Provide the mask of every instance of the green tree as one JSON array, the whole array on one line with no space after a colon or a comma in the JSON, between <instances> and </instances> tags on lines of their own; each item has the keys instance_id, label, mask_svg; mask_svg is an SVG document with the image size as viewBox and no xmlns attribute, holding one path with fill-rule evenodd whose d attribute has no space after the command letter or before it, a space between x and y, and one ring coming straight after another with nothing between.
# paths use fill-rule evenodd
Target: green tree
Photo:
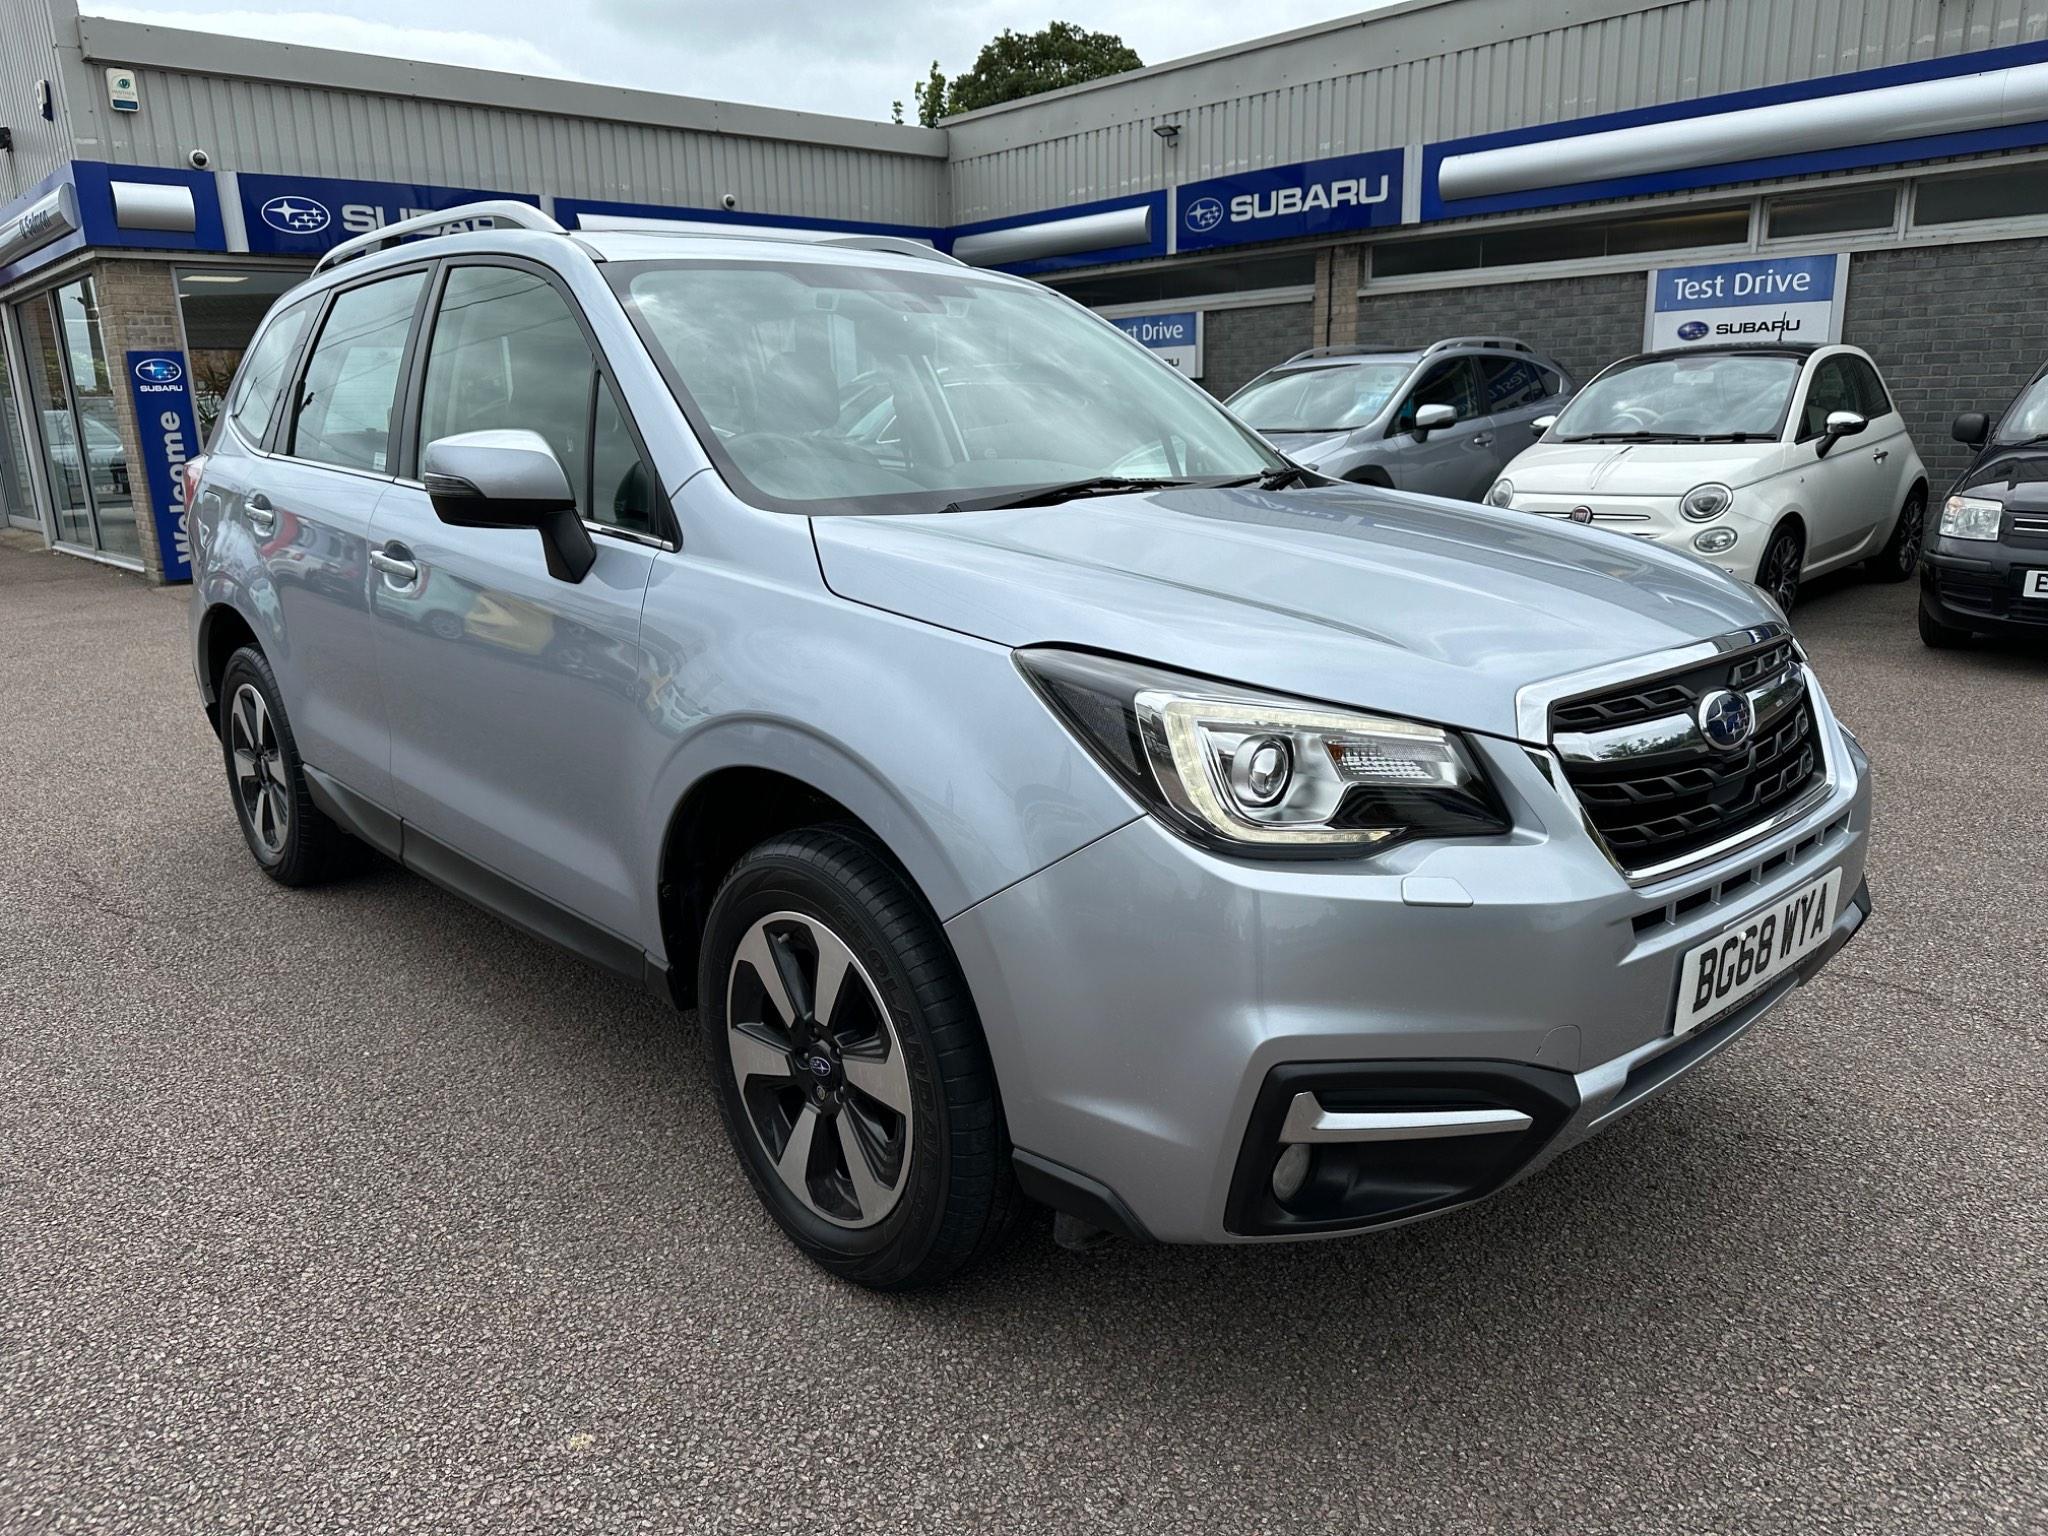
<instances>
[{"instance_id":1,"label":"green tree","mask_svg":"<svg viewBox=\"0 0 2048 1536\"><path fill-rule=\"evenodd\" d=\"M1087 31L1071 23L1054 21L1037 33L1022 34L1007 29L982 48L971 70L948 80L935 60L927 79L913 88L919 122L934 127L942 117L962 113L1143 67L1140 57L1114 34Z\"/></svg>"}]
</instances>

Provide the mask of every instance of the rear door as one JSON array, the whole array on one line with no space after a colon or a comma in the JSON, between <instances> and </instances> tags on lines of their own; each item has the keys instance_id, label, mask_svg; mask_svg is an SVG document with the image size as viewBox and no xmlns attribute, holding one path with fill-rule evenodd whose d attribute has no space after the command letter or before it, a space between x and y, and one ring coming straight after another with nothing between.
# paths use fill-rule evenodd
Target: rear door
<instances>
[{"instance_id":1,"label":"rear door","mask_svg":"<svg viewBox=\"0 0 2048 1536\"><path fill-rule=\"evenodd\" d=\"M1493 423L1493 441L1490 454L1495 479L1505 465L1536 439L1530 425L1539 418L1556 413L1561 407L1562 380L1558 374L1523 355L1507 354L1479 358L1484 408Z\"/></svg>"},{"instance_id":2,"label":"rear door","mask_svg":"<svg viewBox=\"0 0 2048 1536\"><path fill-rule=\"evenodd\" d=\"M635 839L645 822L644 765L634 748L648 709L650 673L639 644L641 607L656 552L673 544L668 510L615 386L598 359L572 294L547 269L506 256L447 262L415 363L405 477L389 489L376 513L375 631L391 726L394 794L406 827L407 862L431 869L437 844L621 936L633 933L642 904L634 872L647 862ZM423 445L444 436L505 427L540 432L564 467L596 546L596 564L578 584L552 577L536 530L460 528L440 522L416 474Z\"/></svg>"},{"instance_id":3,"label":"rear door","mask_svg":"<svg viewBox=\"0 0 2048 1536\"><path fill-rule=\"evenodd\" d=\"M1400 405L1387 433L1394 442L1394 453L1388 468L1397 488L1458 499L1478 501L1496 478L1494 423L1482 408L1482 385L1473 359L1460 356L1427 365ZM1457 411L1457 422L1419 439L1414 435L1417 411L1427 404L1445 404Z\"/></svg>"},{"instance_id":4,"label":"rear door","mask_svg":"<svg viewBox=\"0 0 2048 1536\"><path fill-rule=\"evenodd\" d=\"M367 582L369 537L374 510L392 483L400 382L406 353L426 293L428 269L421 265L330 291L296 380L269 431L273 453L251 464L238 509L256 541L269 592L251 595L260 609L269 600L281 645L271 659L280 679L303 760L379 804L390 803L389 734L372 641Z\"/></svg>"}]
</instances>

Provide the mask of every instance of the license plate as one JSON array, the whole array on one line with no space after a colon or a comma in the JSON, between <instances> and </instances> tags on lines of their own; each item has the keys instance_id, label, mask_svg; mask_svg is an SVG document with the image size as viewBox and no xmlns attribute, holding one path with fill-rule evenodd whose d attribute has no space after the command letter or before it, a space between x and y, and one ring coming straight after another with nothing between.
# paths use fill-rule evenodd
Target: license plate
<instances>
[{"instance_id":1,"label":"license plate","mask_svg":"<svg viewBox=\"0 0 2048 1536\"><path fill-rule=\"evenodd\" d=\"M1835 869L1784 898L1735 922L1715 937L1689 950L1682 959L1673 1035L1681 1036L1728 1012L1783 975L1824 942L1833 928L1840 892L1841 870Z\"/></svg>"},{"instance_id":2,"label":"license plate","mask_svg":"<svg viewBox=\"0 0 2048 1536\"><path fill-rule=\"evenodd\" d=\"M2022 593L2027 599L2048 600L2048 569L2034 569L2023 572Z\"/></svg>"}]
</instances>

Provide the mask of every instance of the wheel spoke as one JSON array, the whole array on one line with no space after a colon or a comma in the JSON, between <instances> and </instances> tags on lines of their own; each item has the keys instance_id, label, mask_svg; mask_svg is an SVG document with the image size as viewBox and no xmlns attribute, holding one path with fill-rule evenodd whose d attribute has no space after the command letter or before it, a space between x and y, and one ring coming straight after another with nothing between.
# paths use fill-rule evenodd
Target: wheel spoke
<instances>
[{"instance_id":1,"label":"wheel spoke","mask_svg":"<svg viewBox=\"0 0 2048 1536\"><path fill-rule=\"evenodd\" d=\"M256 735L255 744L259 750L268 751L273 744L273 734L266 704L261 694L253 692L249 695L253 701L254 721Z\"/></svg>"},{"instance_id":2,"label":"wheel spoke","mask_svg":"<svg viewBox=\"0 0 2048 1536\"><path fill-rule=\"evenodd\" d=\"M887 1208L893 1190L878 1177L870 1160L864 1139L852 1115L842 1112L836 1118L837 1133L852 1185L855 1202L862 1220L873 1220Z\"/></svg>"},{"instance_id":3,"label":"wheel spoke","mask_svg":"<svg viewBox=\"0 0 2048 1536\"><path fill-rule=\"evenodd\" d=\"M757 924L747 935L739 947L735 959L736 964L744 964L752 969L766 992L768 1002L779 1016L775 1022L785 1029L795 1024L799 1016L770 947L764 927Z\"/></svg>"},{"instance_id":4,"label":"wheel spoke","mask_svg":"<svg viewBox=\"0 0 2048 1536\"><path fill-rule=\"evenodd\" d=\"M736 1079L744 1087L750 1079L767 1078L786 1082L794 1076L790 1051L768 1038L762 1026L734 1025L729 1030L728 1046Z\"/></svg>"},{"instance_id":5,"label":"wheel spoke","mask_svg":"<svg viewBox=\"0 0 2048 1536\"><path fill-rule=\"evenodd\" d=\"M810 1007L811 989L804 975L801 963L786 936L766 935L766 943L785 995L800 1012L789 1015L791 1022L801 1017L815 1017Z\"/></svg>"},{"instance_id":6,"label":"wheel spoke","mask_svg":"<svg viewBox=\"0 0 2048 1536\"><path fill-rule=\"evenodd\" d=\"M809 1168L820 1116L813 1106L806 1104L801 1110L791 1128L789 1136L776 1163L777 1172L787 1186L801 1198L807 1206L816 1209L816 1203L809 1189Z\"/></svg>"},{"instance_id":7,"label":"wheel spoke","mask_svg":"<svg viewBox=\"0 0 2048 1536\"><path fill-rule=\"evenodd\" d=\"M239 744L254 752L259 746L251 704L255 696L252 690L245 688L237 694L232 710L233 726Z\"/></svg>"},{"instance_id":8,"label":"wheel spoke","mask_svg":"<svg viewBox=\"0 0 2048 1536\"><path fill-rule=\"evenodd\" d=\"M818 954L816 978L811 991L811 1015L817 1022L829 1029L837 1006L843 983L854 962L849 947L835 935L821 927L813 927L812 932Z\"/></svg>"},{"instance_id":9,"label":"wheel spoke","mask_svg":"<svg viewBox=\"0 0 2048 1536\"><path fill-rule=\"evenodd\" d=\"M281 792L288 786L280 755L274 753L265 759L265 769L269 778Z\"/></svg>"},{"instance_id":10,"label":"wheel spoke","mask_svg":"<svg viewBox=\"0 0 2048 1536\"><path fill-rule=\"evenodd\" d=\"M258 771L257 760L252 752L238 746L233 749L233 760L238 781L244 783L256 779Z\"/></svg>"},{"instance_id":11,"label":"wheel spoke","mask_svg":"<svg viewBox=\"0 0 2048 1536\"><path fill-rule=\"evenodd\" d=\"M901 1115L908 1117L911 1109L908 1079L900 1051L891 1050L886 1057L848 1051L841 1056L841 1067L847 1082L861 1093Z\"/></svg>"}]
</instances>

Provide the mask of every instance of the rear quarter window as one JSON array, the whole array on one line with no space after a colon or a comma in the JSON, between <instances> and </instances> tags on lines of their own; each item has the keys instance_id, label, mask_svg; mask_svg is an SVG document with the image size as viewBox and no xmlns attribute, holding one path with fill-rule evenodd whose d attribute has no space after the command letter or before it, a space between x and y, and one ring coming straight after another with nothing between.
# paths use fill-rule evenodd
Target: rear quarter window
<instances>
[{"instance_id":1,"label":"rear quarter window","mask_svg":"<svg viewBox=\"0 0 2048 1536\"><path fill-rule=\"evenodd\" d=\"M284 307L270 318L259 340L249 353L236 383L228 415L241 435L253 444L263 444L313 305L308 299Z\"/></svg>"}]
</instances>

